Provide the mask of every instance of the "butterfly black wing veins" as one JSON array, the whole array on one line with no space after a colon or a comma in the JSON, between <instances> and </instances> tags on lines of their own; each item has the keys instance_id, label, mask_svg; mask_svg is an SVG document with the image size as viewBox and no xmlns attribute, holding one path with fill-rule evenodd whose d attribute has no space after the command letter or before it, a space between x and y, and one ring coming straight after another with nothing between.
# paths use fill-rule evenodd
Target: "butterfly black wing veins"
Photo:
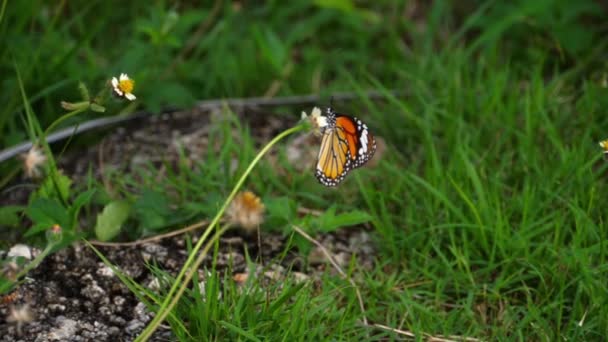
<instances>
[{"instance_id":1,"label":"butterfly black wing veins","mask_svg":"<svg viewBox=\"0 0 608 342\"><path fill-rule=\"evenodd\" d=\"M319 152L318 160L315 175L319 182L326 186L332 187L338 185L352 169L357 168L363 165L372 158L376 150L376 142L373 136L369 131L367 125L357 118L346 115L335 113L331 108L327 108L326 112L328 125L323 129L323 138ZM338 122L343 122L348 126L352 126L349 133L348 127L344 127ZM355 151L352 152L353 146Z\"/></svg>"}]
</instances>

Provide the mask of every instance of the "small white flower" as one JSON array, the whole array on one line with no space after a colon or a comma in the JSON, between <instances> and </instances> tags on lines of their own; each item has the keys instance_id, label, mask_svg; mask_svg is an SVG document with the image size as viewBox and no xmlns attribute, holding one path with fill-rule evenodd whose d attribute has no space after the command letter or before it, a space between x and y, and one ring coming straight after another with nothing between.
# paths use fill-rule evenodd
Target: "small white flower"
<instances>
[{"instance_id":1,"label":"small white flower","mask_svg":"<svg viewBox=\"0 0 608 342\"><path fill-rule=\"evenodd\" d=\"M303 110L301 117L302 120L309 120L310 123L313 129L313 131L316 135L320 135L328 125L327 117L322 115L322 111L318 107L314 107L309 117Z\"/></svg>"},{"instance_id":2,"label":"small white flower","mask_svg":"<svg viewBox=\"0 0 608 342\"><path fill-rule=\"evenodd\" d=\"M321 116L321 111L318 107L314 107L311 113L311 120L313 124L315 127L320 129L326 127L328 124L327 117L322 115Z\"/></svg>"},{"instance_id":3,"label":"small white flower","mask_svg":"<svg viewBox=\"0 0 608 342\"><path fill-rule=\"evenodd\" d=\"M608 139L606 140L600 141L599 143L600 147L602 147L604 154L608 155Z\"/></svg>"},{"instance_id":4,"label":"small white flower","mask_svg":"<svg viewBox=\"0 0 608 342\"><path fill-rule=\"evenodd\" d=\"M118 80L116 77L112 77L111 84L114 92L117 96L126 98L131 101L135 100L136 96L132 94L133 89L135 84L134 80L130 79L127 74L121 73Z\"/></svg>"},{"instance_id":5,"label":"small white flower","mask_svg":"<svg viewBox=\"0 0 608 342\"><path fill-rule=\"evenodd\" d=\"M30 178L37 178L41 175L40 168L46 161L47 159L46 155L44 154L38 146L34 145L26 154L21 155L21 159L23 160L23 166L26 176Z\"/></svg>"}]
</instances>

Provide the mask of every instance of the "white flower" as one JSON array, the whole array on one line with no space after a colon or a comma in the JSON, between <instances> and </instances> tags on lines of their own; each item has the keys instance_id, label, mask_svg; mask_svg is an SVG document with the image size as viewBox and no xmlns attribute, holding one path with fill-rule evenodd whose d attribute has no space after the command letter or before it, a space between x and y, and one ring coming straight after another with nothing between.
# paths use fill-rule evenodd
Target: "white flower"
<instances>
[{"instance_id":1,"label":"white flower","mask_svg":"<svg viewBox=\"0 0 608 342\"><path fill-rule=\"evenodd\" d=\"M322 111L318 107L314 107L309 117L304 111L301 116L302 120L308 119L312 126L313 130L315 134L322 134L323 130L328 124L327 117L322 115Z\"/></svg>"},{"instance_id":2,"label":"white flower","mask_svg":"<svg viewBox=\"0 0 608 342\"><path fill-rule=\"evenodd\" d=\"M23 166L26 176L30 178L38 178L41 174L39 168L46 162L47 158L41 150L40 148L35 145L25 154L21 155L21 159L23 160Z\"/></svg>"},{"instance_id":3,"label":"white flower","mask_svg":"<svg viewBox=\"0 0 608 342\"><path fill-rule=\"evenodd\" d=\"M315 126L316 127L320 129L326 127L328 124L327 117L322 115L321 116L321 111L318 107L314 107L311 113L311 120Z\"/></svg>"},{"instance_id":4,"label":"white flower","mask_svg":"<svg viewBox=\"0 0 608 342\"><path fill-rule=\"evenodd\" d=\"M119 97L123 97L131 101L135 100L136 96L132 94L133 89L135 84L134 80L130 79L127 74L121 73L119 79L112 77L111 84L113 88L113 92Z\"/></svg>"},{"instance_id":5,"label":"white flower","mask_svg":"<svg viewBox=\"0 0 608 342\"><path fill-rule=\"evenodd\" d=\"M608 156L608 140L604 140L599 142L600 147L602 147L604 154L607 154Z\"/></svg>"}]
</instances>

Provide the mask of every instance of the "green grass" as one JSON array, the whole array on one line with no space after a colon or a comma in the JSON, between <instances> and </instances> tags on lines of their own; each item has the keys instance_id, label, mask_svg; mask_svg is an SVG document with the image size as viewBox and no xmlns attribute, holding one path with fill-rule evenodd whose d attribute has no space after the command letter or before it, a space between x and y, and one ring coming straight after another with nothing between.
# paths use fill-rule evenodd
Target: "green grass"
<instances>
[{"instance_id":1,"label":"green grass","mask_svg":"<svg viewBox=\"0 0 608 342\"><path fill-rule=\"evenodd\" d=\"M417 334L470 336L486 340L600 340L608 334L608 271L606 214L602 199L607 192L606 164L596 143L608 136L606 69L605 15L598 15L592 1L575 4L559 1L474 2L442 2L420 6L424 20L404 16L407 6L387 0L366 8L338 9L297 0L288 6L270 1L258 6L244 4L242 9L218 2L216 10L132 2L118 12L103 2L67 6L56 16L56 7L35 1L10 3L0 26L1 36L37 47L30 51L12 46L0 53L4 80L0 97L7 105L0 121L3 145L28 137L21 118L22 96L12 81L15 60L23 76L26 94L44 130L57 117L59 100L76 96L76 79L100 81L125 70L138 80L137 95L144 107L154 110L163 105L188 105L193 99L263 95L276 79L283 82L276 96L316 92L381 90L388 98L377 103L362 96L358 101L339 105L338 110L357 115L388 145L377 166L355 170L337 190L319 186L311 171L302 176L286 159L285 143L276 148L283 173L274 172L277 165L265 158L243 186L259 194L269 209L263 229L283 231L304 254L309 245L290 229L295 224L314 234L335 217L357 211L368 214L379 255L374 270L363 272L353 263L348 271L357 282L365 303L365 314L359 308L355 292L347 280L326 274L317 289L313 283L298 285L289 279L267 287L252 279L244 293L229 281L231 274L213 274L206 282L206 298L193 291L183 297L169 322L179 339L254 340L327 340L400 339L402 335L362 325L363 314L370 321ZM132 204L132 213L122 232L132 240L212 217L264 142L256 141L256 130L225 111L226 120L211 126L210 140L223 142L219 150L209 150L205 160L191 169L184 160L177 169L168 166L166 181L158 183L154 167L144 167L136 174L113 173L106 176L114 191L90 179L89 186L98 190L85 220L94 221L97 207L122 198ZM281 108L287 126L295 123L302 108ZM324 210L322 217L298 217L296 207ZM192 49L183 48L198 28L202 32ZM405 96L394 96L392 89L404 90ZM238 132L242 141L234 141L232 132ZM238 167L228 173L235 157Z\"/></svg>"}]
</instances>

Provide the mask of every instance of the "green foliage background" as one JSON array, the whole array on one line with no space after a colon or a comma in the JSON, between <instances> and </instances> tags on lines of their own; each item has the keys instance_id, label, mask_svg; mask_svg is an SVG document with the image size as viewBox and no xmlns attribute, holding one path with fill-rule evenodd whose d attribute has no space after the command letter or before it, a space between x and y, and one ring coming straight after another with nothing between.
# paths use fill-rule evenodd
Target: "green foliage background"
<instances>
[{"instance_id":1,"label":"green foliage background","mask_svg":"<svg viewBox=\"0 0 608 342\"><path fill-rule=\"evenodd\" d=\"M358 170L336 191L320 187L313 178L295 175L289 182L263 162L247 186L262 196L268 207L268 223L287 227L294 222L316 232L367 220L371 222L381 258L376 268L359 279L370 320L420 333L475 336L490 340L597 340L608 334L606 230L606 166L596 142L608 136L608 64L608 17L606 4L592 0L486 1L299 1L213 2L200 5L196 2L16 1L2 3L0 66L0 118L1 146L6 147L29 139L25 107L18 84L17 69L21 74L27 99L43 129L63 113L58 102L78 97L77 80L99 89L111 77L127 71L137 82L138 107L157 113L165 106L186 107L201 99L298 94L377 90L388 96L380 103L362 97L352 108L389 147L376 168ZM91 181L76 200L50 204L44 198L27 208L6 207L1 211L11 226L19 226L17 212L25 211L33 222L48 225L48 207L66 206L65 224L76 225L75 217L97 187L95 203L106 205L126 198L133 207L127 236L134 238L183 224L171 219L177 216L189 220L211 215L234 181L222 172L236 154L242 163L251 160L254 149L249 128L228 119L225 126L211 132L211 138L226 142L218 155L195 171L184 168L160 185L151 174L140 183L128 175L112 175L122 198L113 198ZM210 311L199 297L179 309L198 325L195 334L230 339L277 339L305 334L342 340L367 338L369 330L360 325L356 299L346 282L329 276L323 291L294 290L293 284L273 290L278 304L263 307L264 291L241 296L232 287L210 293L207 302L222 290L227 304ZM295 211L298 205L325 210L321 217L300 219ZM244 145L231 140L228 130L237 129L244 137ZM106 114L88 113L66 121L65 125ZM3 174L9 174L17 165L14 161L0 165ZM398 334L374 332L377 338L397 339ZM185 340L190 335L175 325L175 334ZM294 321L284 319L294 312L303 319ZM311 298L322 311L307 306ZM396 97L389 90L402 91L406 96ZM168 188L179 194L170 199Z\"/></svg>"}]
</instances>

